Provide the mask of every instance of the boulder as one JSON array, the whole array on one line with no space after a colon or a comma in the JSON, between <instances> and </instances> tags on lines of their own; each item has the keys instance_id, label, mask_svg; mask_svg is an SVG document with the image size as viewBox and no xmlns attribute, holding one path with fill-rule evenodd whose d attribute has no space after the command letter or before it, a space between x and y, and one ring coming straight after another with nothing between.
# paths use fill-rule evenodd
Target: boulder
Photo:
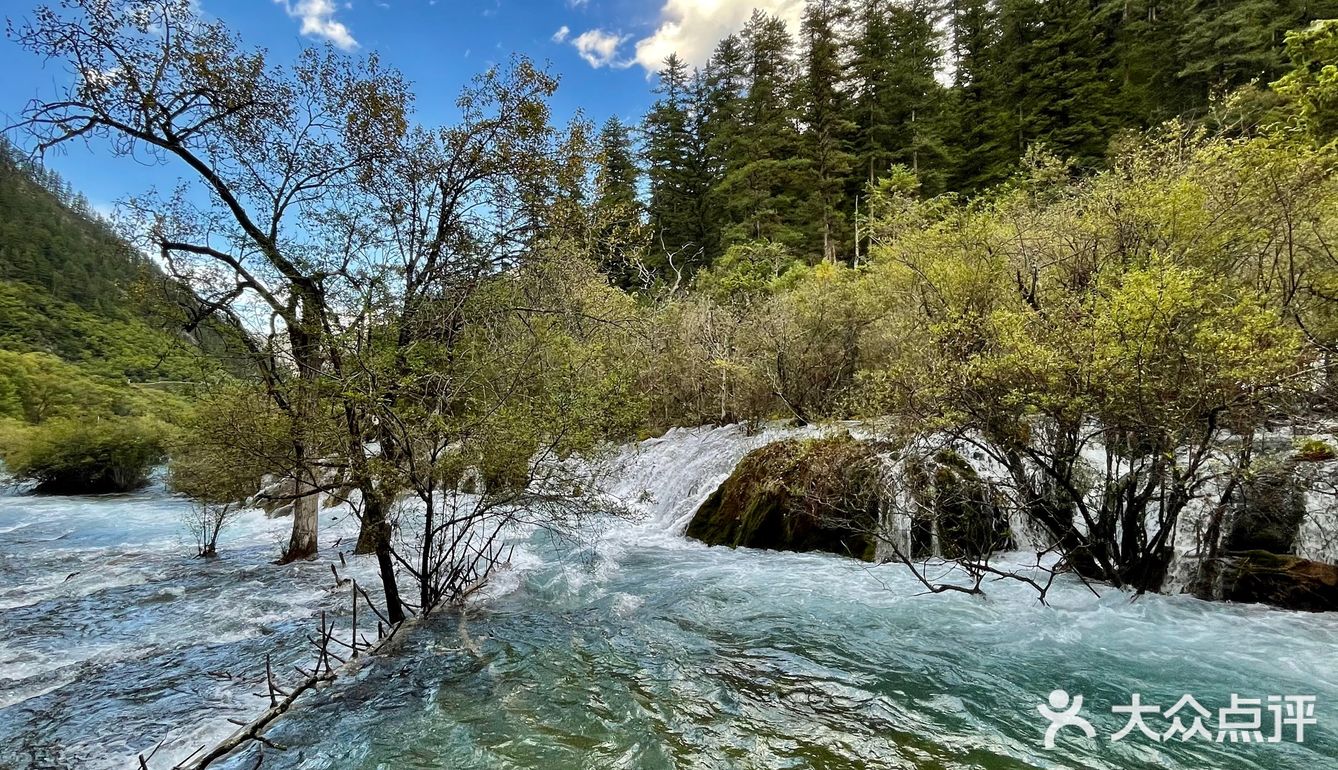
<instances>
[{"instance_id":1,"label":"boulder","mask_svg":"<svg viewBox=\"0 0 1338 770\"><path fill-rule=\"evenodd\" d=\"M293 502L297 491L297 480L289 476L278 477L273 475L265 475L261 481L261 490L250 500L251 504L262 509L271 517L278 517L291 515Z\"/></svg>"},{"instance_id":2,"label":"boulder","mask_svg":"<svg viewBox=\"0 0 1338 770\"><path fill-rule=\"evenodd\" d=\"M696 512L685 534L708 544L792 551L823 551L873 561L883 485L881 464L872 446L845 434L823 438L782 440L752 451L742 459L732 474Z\"/></svg>"},{"instance_id":3,"label":"boulder","mask_svg":"<svg viewBox=\"0 0 1338 770\"><path fill-rule=\"evenodd\" d=\"M907 481L912 496L918 504L912 520L911 539L912 557L932 556L933 534L937 533L940 555L950 559L975 558L1011 548L1009 521L1001 497L958 452L945 448L928 457L907 462Z\"/></svg>"},{"instance_id":4,"label":"boulder","mask_svg":"<svg viewBox=\"0 0 1338 770\"><path fill-rule=\"evenodd\" d=\"M1220 575L1220 598L1230 601L1267 604L1287 609L1307 611L1338 611L1338 566L1297 557L1256 550L1231 554L1223 559Z\"/></svg>"},{"instance_id":5,"label":"boulder","mask_svg":"<svg viewBox=\"0 0 1338 770\"><path fill-rule=\"evenodd\" d=\"M1288 553L1292 551L1301 524L1306 514L1305 489L1295 461L1287 461L1266 466L1244 482L1234 503L1224 548L1231 551L1266 551L1274 553Z\"/></svg>"}]
</instances>

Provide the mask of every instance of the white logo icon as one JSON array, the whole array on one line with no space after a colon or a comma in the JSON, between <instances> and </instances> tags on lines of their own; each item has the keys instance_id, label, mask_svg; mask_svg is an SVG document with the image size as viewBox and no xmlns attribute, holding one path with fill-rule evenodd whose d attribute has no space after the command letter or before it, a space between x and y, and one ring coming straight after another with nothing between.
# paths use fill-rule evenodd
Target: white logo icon
<instances>
[{"instance_id":1,"label":"white logo icon","mask_svg":"<svg viewBox=\"0 0 1338 770\"><path fill-rule=\"evenodd\" d=\"M1082 731L1089 739L1095 737L1096 732L1090 722L1079 715L1083 704L1083 695L1077 695L1072 698L1065 690L1058 689L1051 692L1048 698L1049 708L1043 704L1037 707L1040 713L1051 722L1045 733L1044 744L1047 749L1053 748L1056 735L1063 727L1074 727Z\"/></svg>"}]
</instances>

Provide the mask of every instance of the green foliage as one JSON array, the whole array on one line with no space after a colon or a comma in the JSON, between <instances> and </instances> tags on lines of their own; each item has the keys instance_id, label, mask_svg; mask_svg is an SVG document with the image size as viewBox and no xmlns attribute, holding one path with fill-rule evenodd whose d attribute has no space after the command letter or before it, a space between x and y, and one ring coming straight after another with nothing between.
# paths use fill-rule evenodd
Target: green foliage
<instances>
[{"instance_id":1,"label":"green foliage","mask_svg":"<svg viewBox=\"0 0 1338 770\"><path fill-rule=\"evenodd\" d=\"M195 382L218 375L221 368L218 361L205 355L193 343L155 328L143 319L127 314L95 314L73 303L57 300L41 289L25 283L0 282L0 348L15 351L39 351L54 354L63 360L79 364L89 373L136 382L161 381Z\"/></svg>"},{"instance_id":2,"label":"green foliage","mask_svg":"<svg viewBox=\"0 0 1338 770\"><path fill-rule=\"evenodd\" d=\"M681 60L672 56L660 77L659 98L644 121L650 191L647 210L652 237L646 263L670 284L719 259L729 245L761 240L782 243L803 261L840 260L853 263L864 250L865 232L855 232L856 210L867 213L866 189L897 167L909 168L928 197L947 191L976 194L1009 180L1040 145L1086 175L1109 166L1113 144L1172 119L1246 125L1259 122L1282 100L1290 99L1320 139L1333 137L1323 113L1331 112L1332 46L1324 24L1297 32L1315 20L1338 16L1338 2L1250 0L956 0L808 0L796 42L774 18L755 13L740 34L723 39L704 71L694 77ZM1253 85L1281 78L1274 91L1262 92ZM952 71L952 85L940 84L939 73Z\"/></svg>"},{"instance_id":3,"label":"green foliage","mask_svg":"<svg viewBox=\"0 0 1338 770\"><path fill-rule=\"evenodd\" d=\"M177 388L127 383L123 380L101 376L87 367L74 365L44 353L22 353L0 350L0 416L35 424L57 417L96 416L155 416L168 421L174 420L188 400L189 391Z\"/></svg>"},{"instance_id":4,"label":"green foliage","mask_svg":"<svg viewBox=\"0 0 1338 770\"><path fill-rule=\"evenodd\" d=\"M711 269L698 275L695 288L722 303L737 304L761 297L780 287L787 275L802 265L782 243L758 241L732 245Z\"/></svg>"},{"instance_id":5,"label":"green foliage","mask_svg":"<svg viewBox=\"0 0 1338 770\"><path fill-rule=\"evenodd\" d=\"M1321 462L1331 460L1338 456L1338 451L1329 443L1321 439L1311 437L1296 442L1296 458L1308 462Z\"/></svg>"},{"instance_id":6,"label":"green foliage","mask_svg":"<svg viewBox=\"0 0 1338 770\"><path fill-rule=\"evenodd\" d=\"M37 492L57 494L93 494L130 491L143 485L153 467L164 459L168 430L164 423L150 418L126 417L92 420L61 417L31 426L9 423L0 436L0 456L8 469L16 478L36 482Z\"/></svg>"},{"instance_id":7,"label":"green foliage","mask_svg":"<svg viewBox=\"0 0 1338 770\"><path fill-rule=\"evenodd\" d=\"M198 397L185 411L169 445L168 485L175 491L185 494L202 504L220 506L238 503L256 493L263 475L291 476L295 470L290 438L291 428L287 416L256 388L239 384L230 384Z\"/></svg>"},{"instance_id":8,"label":"green foliage","mask_svg":"<svg viewBox=\"0 0 1338 770\"><path fill-rule=\"evenodd\" d=\"M127 289L144 271L151 271L149 263L120 238L63 179L24 158L16 148L4 141L0 146L0 281L22 283L44 291L53 301L71 303L95 313L123 313L129 305Z\"/></svg>"},{"instance_id":9,"label":"green foliage","mask_svg":"<svg viewBox=\"0 0 1338 770\"><path fill-rule=\"evenodd\" d=\"M1273 91L1292 102L1294 112L1300 123L1312 137L1324 143L1338 136L1338 20L1317 21L1307 29L1288 32L1286 40L1286 50L1292 68L1271 86Z\"/></svg>"}]
</instances>

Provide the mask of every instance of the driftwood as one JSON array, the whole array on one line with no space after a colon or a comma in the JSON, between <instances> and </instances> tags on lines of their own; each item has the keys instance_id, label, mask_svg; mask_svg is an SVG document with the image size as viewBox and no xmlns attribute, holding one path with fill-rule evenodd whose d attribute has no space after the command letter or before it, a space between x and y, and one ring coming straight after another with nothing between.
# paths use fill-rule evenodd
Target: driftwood
<instances>
[{"instance_id":1,"label":"driftwood","mask_svg":"<svg viewBox=\"0 0 1338 770\"><path fill-rule=\"evenodd\" d=\"M325 612L321 613L319 634L315 637L308 635L307 639L315 649L315 663L311 670L295 667L304 678L286 689L276 683L268 654L265 665L265 676L270 707L256 718L247 722L225 739L210 747L202 746L174 766L171 770L201 770L251 741L282 750L262 734L274 721L287 712L302 695L338 678L350 661L357 661L360 654L374 655L390 643L406 624L391 625L389 633L383 633L382 625L378 622L378 641L371 643L359 635L357 625L358 594L363 593L364 603L380 618L381 613L355 581L344 579L340 584L352 582L353 613L350 643L336 637L333 623L327 623ZM163 744L159 743L149 755L139 755L139 768L149 770L148 761ZM351 651L351 658L347 660L331 651L331 645L337 645Z\"/></svg>"}]
</instances>

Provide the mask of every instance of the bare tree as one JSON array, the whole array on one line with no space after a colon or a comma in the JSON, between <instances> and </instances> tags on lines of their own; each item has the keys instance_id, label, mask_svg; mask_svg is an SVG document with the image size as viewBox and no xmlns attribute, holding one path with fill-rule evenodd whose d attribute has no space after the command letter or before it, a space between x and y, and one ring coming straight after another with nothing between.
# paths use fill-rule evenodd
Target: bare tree
<instances>
[{"instance_id":1,"label":"bare tree","mask_svg":"<svg viewBox=\"0 0 1338 770\"><path fill-rule=\"evenodd\" d=\"M339 212L356 192L358 177L383 158L404 131L407 94L399 75L381 68L374 57L357 63L328 50L306 50L292 68L268 64L263 52L248 50L220 23L201 20L188 0L76 0L59 8L38 7L29 21L8 30L11 37L34 54L66 63L74 80L53 99L32 101L24 110L22 124L42 152L77 139L102 139L117 156L179 162L194 181L166 198L147 196L131 207L141 217L142 237L195 295L196 318L223 313L246 332L268 327L267 335L241 334L274 402L292 415L292 443L299 494L285 559L307 558L317 551L317 459L322 449L315 444L319 381L328 354L323 339L331 312L330 281L346 274L364 247ZM247 318L254 309L267 318Z\"/></svg>"}]
</instances>

